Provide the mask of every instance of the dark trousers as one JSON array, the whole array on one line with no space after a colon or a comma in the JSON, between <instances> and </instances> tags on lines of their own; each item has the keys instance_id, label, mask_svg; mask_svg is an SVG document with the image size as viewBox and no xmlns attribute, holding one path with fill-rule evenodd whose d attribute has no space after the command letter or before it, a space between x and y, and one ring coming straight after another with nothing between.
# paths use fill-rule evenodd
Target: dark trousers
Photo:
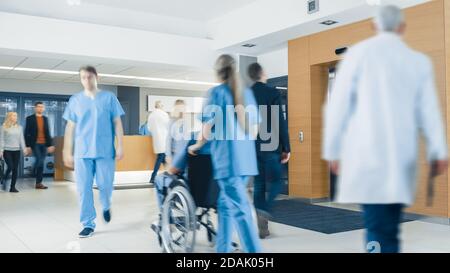
<instances>
[{"instance_id":1,"label":"dark trousers","mask_svg":"<svg viewBox=\"0 0 450 273\"><path fill-rule=\"evenodd\" d=\"M11 186L10 184L11 189L14 189L15 187L18 173L18 169L20 157L20 151L9 151L5 150L3 154L4 154L4 158L7 166L7 169L4 178L4 184L8 178L9 174L12 173L11 182Z\"/></svg>"},{"instance_id":2,"label":"dark trousers","mask_svg":"<svg viewBox=\"0 0 450 273\"><path fill-rule=\"evenodd\" d=\"M160 168L161 164L166 164L166 160L165 153L158 153L157 156L153 171L150 182L154 182L154 180Z\"/></svg>"},{"instance_id":3,"label":"dark trousers","mask_svg":"<svg viewBox=\"0 0 450 273\"><path fill-rule=\"evenodd\" d=\"M36 144L33 150L33 154L35 158L35 166L34 170L36 177L36 184L42 183L43 177L44 164L47 153L47 146L44 144Z\"/></svg>"},{"instance_id":4,"label":"dark trousers","mask_svg":"<svg viewBox=\"0 0 450 273\"><path fill-rule=\"evenodd\" d=\"M254 202L256 209L262 210L268 212L270 211L273 202L281 190L283 185L281 180L282 170L281 158L280 154L276 153L268 153L264 154L258 154L257 158L258 164L259 175L255 177L254 182ZM267 194L267 186L269 186L269 190Z\"/></svg>"},{"instance_id":5,"label":"dark trousers","mask_svg":"<svg viewBox=\"0 0 450 273\"><path fill-rule=\"evenodd\" d=\"M363 211L364 222L366 229L367 252L390 253L397 253L400 251L399 232L399 227L402 216L403 204L368 204L366 205L362 205Z\"/></svg>"}]
</instances>

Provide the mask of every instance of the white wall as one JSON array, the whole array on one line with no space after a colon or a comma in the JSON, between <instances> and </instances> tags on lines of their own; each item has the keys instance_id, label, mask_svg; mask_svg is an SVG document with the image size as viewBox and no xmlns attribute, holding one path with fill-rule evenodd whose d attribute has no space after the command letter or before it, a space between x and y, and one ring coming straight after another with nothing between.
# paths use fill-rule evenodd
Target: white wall
<instances>
[{"instance_id":1,"label":"white wall","mask_svg":"<svg viewBox=\"0 0 450 273\"><path fill-rule=\"evenodd\" d=\"M162 96L170 96L191 97L199 97L206 96L207 92L207 90L203 91L190 91L170 89L143 88L141 88L140 91L140 124L143 124L147 119L149 113L147 110L147 96L149 95Z\"/></svg>"},{"instance_id":2,"label":"white wall","mask_svg":"<svg viewBox=\"0 0 450 273\"><path fill-rule=\"evenodd\" d=\"M263 54L258 56L258 62L262 65L265 70L267 74L268 78L273 78L288 75L288 50L287 46L280 49Z\"/></svg>"}]
</instances>

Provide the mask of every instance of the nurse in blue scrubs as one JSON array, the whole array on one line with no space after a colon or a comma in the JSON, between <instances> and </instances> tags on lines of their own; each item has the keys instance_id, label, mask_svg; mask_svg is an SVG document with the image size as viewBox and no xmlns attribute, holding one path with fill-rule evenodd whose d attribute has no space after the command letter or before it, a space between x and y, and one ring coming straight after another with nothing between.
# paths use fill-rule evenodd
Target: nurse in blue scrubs
<instances>
[{"instance_id":1,"label":"nurse in blue scrubs","mask_svg":"<svg viewBox=\"0 0 450 273\"><path fill-rule=\"evenodd\" d=\"M94 67L88 66L80 68L80 79L85 90L72 96L65 110L63 117L67 122L65 132L63 156L64 164L69 167L74 167L75 177L80 203L80 221L84 228L79 234L79 238L91 237L96 227L95 222L96 214L93 196L94 177L100 193L100 199L103 209L103 217L106 223L112 219L110 210L115 168L115 159L119 160L123 158L122 142L123 138L123 129L121 119L124 112L116 96L110 92L99 90L97 86L98 75ZM115 137L117 137L117 146L115 150Z\"/></svg>"},{"instance_id":2,"label":"nurse in blue scrubs","mask_svg":"<svg viewBox=\"0 0 450 273\"><path fill-rule=\"evenodd\" d=\"M252 208L247 191L247 186L250 177L258 174L254 139L257 134L259 117L252 91L248 89L241 93L237 86L236 62L230 55L222 55L217 60L215 69L221 84L211 89L202 113L203 128L197 143L189 147L189 153L195 155L205 143L210 142L211 157L213 162L214 176L218 183L220 190L218 202L218 229L216 241L217 253L228 253L233 251L232 242L232 234L235 226L245 251L251 253L260 252L261 248L256 226L252 214Z\"/></svg>"}]
</instances>

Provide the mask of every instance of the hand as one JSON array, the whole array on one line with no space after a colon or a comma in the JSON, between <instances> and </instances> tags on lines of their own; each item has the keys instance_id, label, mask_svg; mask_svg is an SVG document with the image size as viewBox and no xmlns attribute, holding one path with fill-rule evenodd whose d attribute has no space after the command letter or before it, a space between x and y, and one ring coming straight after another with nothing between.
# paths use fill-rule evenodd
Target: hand
<instances>
[{"instance_id":1,"label":"hand","mask_svg":"<svg viewBox=\"0 0 450 273\"><path fill-rule=\"evenodd\" d=\"M0 159L3 159L3 152L0 152Z\"/></svg>"},{"instance_id":2,"label":"hand","mask_svg":"<svg viewBox=\"0 0 450 273\"><path fill-rule=\"evenodd\" d=\"M435 169L436 173L437 176L441 175L447 172L448 168L448 160L437 160L432 162L432 167Z\"/></svg>"},{"instance_id":3,"label":"hand","mask_svg":"<svg viewBox=\"0 0 450 273\"><path fill-rule=\"evenodd\" d=\"M124 153L122 147L118 147L116 150L116 155L115 159L118 161L122 160L124 157Z\"/></svg>"},{"instance_id":4,"label":"hand","mask_svg":"<svg viewBox=\"0 0 450 273\"><path fill-rule=\"evenodd\" d=\"M330 164L330 168L332 173L336 175L339 175L340 167L340 162L338 161L331 161Z\"/></svg>"},{"instance_id":5,"label":"hand","mask_svg":"<svg viewBox=\"0 0 450 273\"><path fill-rule=\"evenodd\" d=\"M172 175L177 174L181 172L182 171L178 169L173 166L170 166L168 169L168 173Z\"/></svg>"},{"instance_id":6,"label":"hand","mask_svg":"<svg viewBox=\"0 0 450 273\"><path fill-rule=\"evenodd\" d=\"M47 149L47 153L51 153L49 154L54 153L55 149L55 147L53 146L49 146Z\"/></svg>"},{"instance_id":7,"label":"hand","mask_svg":"<svg viewBox=\"0 0 450 273\"><path fill-rule=\"evenodd\" d=\"M72 169L74 168L74 158L72 154L70 153L63 153L63 161L65 166Z\"/></svg>"},{"instance_id":8,"label":"hand","mask_svg":"<svg viewBox=\"0 0 450 273\"><path fill-rule=\"evenodd\" d=\"M27 153L27 155L32 155L32 149L29 147L24 148L26 149Z\"/></svg>"},{"instance_id":9,"label":"hand","mask_svg":"<svg viewBox=\"0 0 450 273\"><path fill-rule=\"evenodd\" d=\"M199 144L195 144L188 147L188 153L193 156L196 156L198 151L202 148L201 147Z\"/></svg>"},{"instance_id":10,"label":"hand","mask_svg":"<svg viewBox=\"0 0 450 273\"><path fill-rule=\"evenodd\" d=\"M24 156L28 156L29 154L29 150L30 149L27 148L23 149L23 152Z\"/></svg>"},{"instance_id":11,"label":"hand","mask_svg":"<svg viewBox=\"0 0 450 273\"><path fill-rule=\"evenodd\" d=\"M281 163L283 164L287 164L290 158L290 153L287 153L283 152L281 156Z\"/></svg>"}]
</instances>

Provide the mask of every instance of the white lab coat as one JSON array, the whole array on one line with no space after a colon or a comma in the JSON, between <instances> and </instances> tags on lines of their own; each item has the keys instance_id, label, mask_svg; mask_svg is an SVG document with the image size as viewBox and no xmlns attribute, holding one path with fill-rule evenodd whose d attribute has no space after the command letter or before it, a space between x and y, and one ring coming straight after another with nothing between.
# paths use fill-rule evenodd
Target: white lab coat
<instances>
[{"instance_id":1,"label":"white lab coat","mask_svg":"<svg viewBox=\"0 0 450 273\"><path fill-rule=\"evenodd\" d=\"M446 138L436 90L432 63L428 57L409 48L398 35L391 33L382 33L358 44L350 49L339 66L335 84L328 104L325 108L323 158L327 160L340 160L340 173L337 188L337 201L344 203L371 204L389 204L398 203L410 205L414 202L416 187L416 168L417 164L419 131L425 136L428 160L447 159Z\"/></svg>"},{"instance_id":2,"label":"white lab coat","mask_svg":"<svg viewBox=\"0 0 450 273\"><path fill-rule=\"evenodd\" d=\"M164 153L166 152L166 145L168 134L168 128L170 119L168 114L164 111L160 109L155 109L148 117L148 126L152 136L153 142L153 149L155 154Z\"/></svg>"}]
</instances>

